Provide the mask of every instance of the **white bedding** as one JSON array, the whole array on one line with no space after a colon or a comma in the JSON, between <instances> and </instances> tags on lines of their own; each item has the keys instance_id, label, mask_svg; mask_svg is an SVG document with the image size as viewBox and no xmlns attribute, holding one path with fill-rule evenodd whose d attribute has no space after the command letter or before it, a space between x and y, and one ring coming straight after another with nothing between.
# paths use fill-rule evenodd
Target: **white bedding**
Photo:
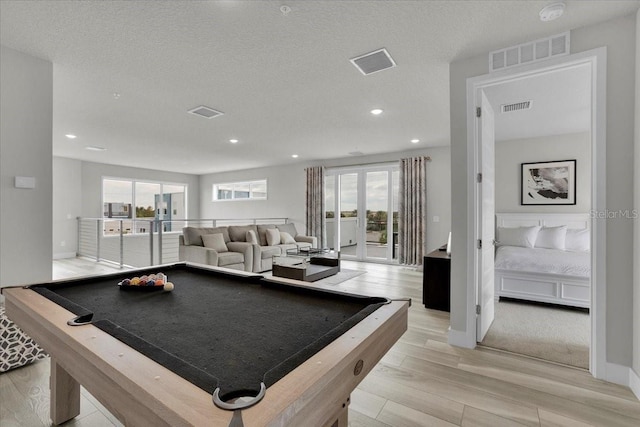
<instances>
[{"instance_id":1,"label":"white bedding","mask_svg":"<svg viewBox=\"0 0 640 427\"><path fill-rule=\"evenodd\" d=\"M590 277L590 252L573 252L554 249L536 248L529 248L510 246L500 246L496 252L495 261L495 269L556 274L580 277L586 278Z\"/></svg>"}]
</instances>

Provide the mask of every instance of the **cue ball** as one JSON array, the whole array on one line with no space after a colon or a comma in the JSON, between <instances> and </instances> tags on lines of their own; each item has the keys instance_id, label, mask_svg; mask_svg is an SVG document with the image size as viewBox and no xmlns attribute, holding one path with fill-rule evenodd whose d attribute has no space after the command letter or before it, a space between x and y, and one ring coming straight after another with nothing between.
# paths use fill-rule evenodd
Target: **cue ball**
<instances>
[{"instance_id":1,"label":"cue ball","mask_svg":"<svg viewBox=\"0 0 640 427\"><path fill-rule=\"evenodd\" d=\"M164 285L163 290L166 291L172 291L174 288L174 284L171 282L166 282Z\"/></svg>"}]
</instances>

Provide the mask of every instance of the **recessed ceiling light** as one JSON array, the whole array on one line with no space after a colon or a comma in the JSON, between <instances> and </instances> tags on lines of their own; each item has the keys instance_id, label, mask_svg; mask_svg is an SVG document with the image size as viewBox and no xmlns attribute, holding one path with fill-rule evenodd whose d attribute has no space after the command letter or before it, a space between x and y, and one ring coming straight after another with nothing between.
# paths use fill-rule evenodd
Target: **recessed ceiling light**
<instances>
[{"instance_id":1,"label":"recessed ceiling light","mask_svg":"<svg viewBox=\"0 0 640 427\"><path fill-rule=\"evenodd\" d=\"M415 144L420 142L420 140L418 139L412 139L410 142Z\"/></svg>"},{"instance_id":2,"label":"recessed ceiling light","mask_svg":"<svg viewBox=\"0 0 640 427\"><path fill-rule=\"evenodd\" d=\"M539 16L541 21L546 22L552 21L562 16L564 12L565 7L565 3L562 1L558 1L549 4L539 11Z\"/></svg>"},{"instance_id":3,"label":"recessed ceiling light","mask_svg":"<svg viewBox=\"0 0 640 427\"><path fill-rule=\"evenodd\" d=\"M119 94L121 93L115 92L113 94L114 99L116 99L116 100L120 98L121 95Z\"/></svg>"},{"instance_id":4,"label":"recessed ceiling light","mask_svg":"<svg viewBox=\"0 0 640 427\"><path fill-rule=\"evenodd\" d=\"M235 144L239 142L238 139L230 139L229 142L233 144Z\"/></svg>"},{"instance_id":5,"label":"recessed ceiling light","mask_svg":"<svg viewBox=\"0 0 640 427\"><path fill-rule=\"evenodd\" d=\"M77 138L77 136L73 134L66 134L65 136L69 139L73 139Z\"/></svg>"},{"instance_id":6,"label":"recessed ceiling light","mask_svg":"<svg viewBox=\"0 0 640 427\"><path fill-rule=\"evenodd\" d=\"M374 109L369 112L374 115L378 115L382 114L383 110L381 109Z\"/></svg>"},{"instance_id":7,"label":"recessed ceiling light","mask_svg":"<svg viewBox=\"0 0 640 427\"><path fill-rule=\"evenodd\" d=\"M86 146L85 149L91 151L106 151L106 148L97 146Z\"/></svg>"},{"instance_id":8,"label":"recessed ceiling light","mask_svg":"<svg viewBox=\"0 0 640 427\"><path fill-rule=\"evenodd\" d=\"M300 157L296 154L292 154L291 157L293 158L297 158Z\"/></svg>"}]
</instances>

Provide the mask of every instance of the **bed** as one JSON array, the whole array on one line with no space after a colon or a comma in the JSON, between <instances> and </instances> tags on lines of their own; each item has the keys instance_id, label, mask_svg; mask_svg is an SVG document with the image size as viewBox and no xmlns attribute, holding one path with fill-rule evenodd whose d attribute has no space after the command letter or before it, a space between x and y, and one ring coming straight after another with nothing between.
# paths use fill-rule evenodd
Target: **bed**
<instances>
[{"instance_id":1,"label":"bed","mask_svg":"<svg viewBox=\"0 0 640 427\"><path fill-rule=\"evenodd\" d=\"M495 261L495 297L497 301L503 297L577 307L590 308L591 258L589 248L590 214L496 214L496 227L497 245Z\"/></svg>"}]
</instances>

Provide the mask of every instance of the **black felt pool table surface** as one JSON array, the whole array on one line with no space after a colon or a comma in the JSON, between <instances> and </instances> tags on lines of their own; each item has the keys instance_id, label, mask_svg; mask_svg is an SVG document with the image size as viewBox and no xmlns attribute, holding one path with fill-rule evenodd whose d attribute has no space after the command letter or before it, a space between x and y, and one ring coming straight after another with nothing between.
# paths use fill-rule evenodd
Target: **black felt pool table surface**
<instances>
[{"instance_id":1,"label":"black felt pool table surface","mask_svg":"<svg viewBox=\"0 0 640 427\"><path fill-rule=\"evenodd\" d=\"M125 291L116 286L121 279L134 277L131 272L106 277L72 280L49 285L39 285L32 288L77 315L84 314L83 309L93 313L92 323L208 392L219 386L222 399L257 393L263 381L267 388L374 311L387 300L286 285L264 280L260 276L244 277L182 264L134 272L136 276L163 272L175 286L174 291Z\"/></svg>"}]
</instances>

